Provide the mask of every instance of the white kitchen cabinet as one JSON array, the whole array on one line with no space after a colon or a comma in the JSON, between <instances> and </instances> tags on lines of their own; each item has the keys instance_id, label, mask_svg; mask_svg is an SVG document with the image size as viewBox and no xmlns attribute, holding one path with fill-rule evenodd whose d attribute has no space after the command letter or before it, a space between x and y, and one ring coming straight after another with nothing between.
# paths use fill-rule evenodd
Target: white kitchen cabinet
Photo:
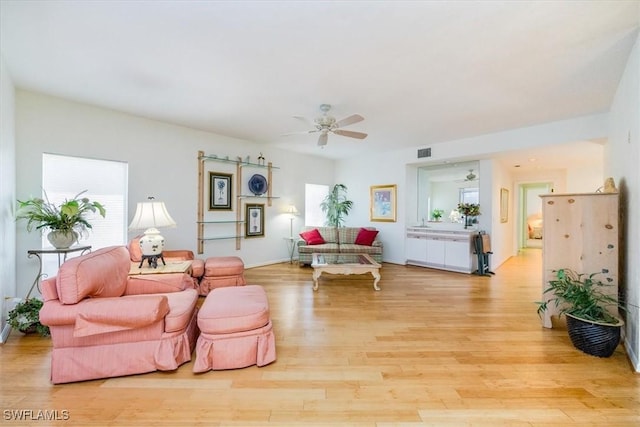
<instances>
[{"instance_id":1,"label":"white kitchen cabinet","mask_svg":"<svg viewBox=\"0 0 640 427\"><path fill-rule=\"evenodd\" d=\"M470 272L474 270L473 266L474 254L470 258L471 246L471 242L469 237L465 238L455 238L445 241L445 265L448 269L456 271Z\"/></svg>"},{"instance_id":2,"label":"white kitchen cabinet","mask_svg":"<svg viewBox=\"0 0 640 427\"><path fill-rule=\"evenodd\" d=\"M406 258L411 261L423 263L427 261L427 240L425 236L408 234L406 241Z\"/></svg>"},{"instance_id":3,"label":"white kitchen cabinet","mask_svg":"<svg viewBox=\"0 0 640 427\"><path fill-rule=\"evenodd\" d=\"M476 255L473 254L472 245L472 238L476 231L468 230L444 230L435 228L419 227L407 227L406 252L407 264L439 269L467 273L475 272Z\"/></svg>"}]
</instances>

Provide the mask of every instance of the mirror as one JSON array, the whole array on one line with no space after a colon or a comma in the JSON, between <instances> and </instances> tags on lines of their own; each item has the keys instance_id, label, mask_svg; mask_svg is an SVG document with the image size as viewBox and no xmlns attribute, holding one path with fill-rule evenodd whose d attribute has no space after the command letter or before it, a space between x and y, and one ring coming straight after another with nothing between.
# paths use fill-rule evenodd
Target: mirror
<instances>
[{"instance_id":1,"label":"mirror","mask_svg":"<svg viewBox=\"0 0 640 427\"><path fill-rule=\"evenodd\" d=\"M462 223L461 219L455 215L458 203L479 203L479 189L480 185L479 164L479 161L452 163L440 165L418 167L418 209L417 216L420 226L435 223Z\"/></svg>"}]
</instances>

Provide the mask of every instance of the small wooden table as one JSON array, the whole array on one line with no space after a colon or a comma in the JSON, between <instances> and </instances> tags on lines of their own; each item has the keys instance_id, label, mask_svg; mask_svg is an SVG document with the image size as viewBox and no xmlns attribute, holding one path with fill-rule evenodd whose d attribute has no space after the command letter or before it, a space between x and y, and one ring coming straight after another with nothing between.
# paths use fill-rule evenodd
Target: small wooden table
<instances>
[{"instance_id":1,"label":"small wooden table","mask_svg":"<svg viewBox=\"0 0 640 427\"><path fill-rule=\"evenodd\" d=\"M354 274L362 274L371 273L374 278L373 286L376 291L380 290L378 283L381 277L379 271L381 265L374 260L367 254L331 254L313 253L312 256L313 279L314 283L313 288L314 291L318 289L318 280L322 273L349 275Z\"/></svg>"},{"instance_id":2,"label":"small wooden table","mask_svg":"<svg viewBox=\"0 0 640 427\"><path fill-rule=\"evenodd\" d=\"M169 261L164 265L159 265L155 268L142 266L141 268L137 262L131 262L130 272L127 274L132 275L159 274L176 273L190 273L192 261L188 260L189 261Z\"/></svg>"}]
</instances>

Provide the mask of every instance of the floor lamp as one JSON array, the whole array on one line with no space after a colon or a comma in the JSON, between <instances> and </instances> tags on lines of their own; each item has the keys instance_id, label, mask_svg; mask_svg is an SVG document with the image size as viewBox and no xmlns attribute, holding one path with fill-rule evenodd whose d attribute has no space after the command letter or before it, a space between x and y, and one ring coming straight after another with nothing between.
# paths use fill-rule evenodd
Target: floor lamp
<instances>
[{"instance_id":1,"label":"floor lamp","mask_svg":"<svg viewBox=\"0 0 640 427\"><path fill-rule=\"evenodd\" d=\"M289 206L286 212L291 215L290 216L290 238L293 238L293 222L298 213L298 211L294 205L289 205Z\"/></svg>"},{"instance_id":2,"label":"floor lamp","mask_svg":"<svg viewBox=\"0 0 640 427\"><path fill-rule=\"evenodd\" d=\"M289 247L290 263L293 263L293 259L296 245L295 240L293 236L293 222L295 218L298 214L298 211L294 205L289 205L286 211L290 216L290 236L288 240Z\"/></svg>"}]
</instances>

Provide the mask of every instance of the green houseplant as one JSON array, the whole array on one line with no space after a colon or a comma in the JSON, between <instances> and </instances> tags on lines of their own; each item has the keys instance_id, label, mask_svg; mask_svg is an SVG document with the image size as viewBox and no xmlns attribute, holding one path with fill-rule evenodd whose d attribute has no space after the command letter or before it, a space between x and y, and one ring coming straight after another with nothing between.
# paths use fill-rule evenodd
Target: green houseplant
<instances>
[{"instance_id":1,"label":"green houseplant","mask_svg":"<svg viewBox=\"0 0 640 427\"><path fill-rule=\"evenodd\" d=\"M27 299L18 303L13 309L8 312L8 322L11 327L25 334L36 332L43 336L49 336L50 332L49 327L40 323L39 318L39 312L43 305L43 303L40 299L34 298L27 298Z\"/></svg>"},{"instance_id":2,"label":"green houseplant","mask_svg":"<svg viewBox=\"0 0 640 427\"><path fill-rule=\"evenodd\" d=\"M57 205L49 200L45 192L44 198L34 198L24 201L18 200L17 220L23 219L27 221L27 230L40 229L49 229L48 240L57 248L67 248L73 244L79 236L91 229L92 225L87 221L86 216L89 212L97 212L104 218L106 213L105 209L99 202L91 201L85 197L79 197L88 190L85 190Z\"/></svg>"},{"instance_id":3,"label":"green houseplant","mask_svg":"<svg viewBox=\"0 0 640 427\"><path fill-rule=\"evenodd\" d=\"M434 209L432 212L432 218L436 221L440 221L444 212L444 210L440 209Z\"/></svg>"},{"instance_id":4,"label":"green houseplant","mask_svg":"<svg viewBox=\"0 0 640 427\"><path fill-rule=\"evenodd\" d=\"M606 288L610 285L595 277L600 273L582 274L569 269L554 270L555 278L549 281L549 287L544 291L544 295L551 294L549 298L544 301L538 302L538 314L541 315L552 303L559 309L558 314L567 316L567 329L571 340L574 346L585 353L601 357L608 357L612 355L620 341L620 330L624 322L612 314L606 309L610 307L623 308L618 302L617 298L607 293Z\"/></svg>"},{"instance_id":5,"label":"green houseplant","mask_svg":"<svg viewBox=\"0 0 640 427\"><path fill-rule=\"evenodd\" d=\"M320 205L323 212L326 213L326 224L330 226L339 227L344 223L344 219L352 207L353 202L347 199L346 195L347 187L343 184L336 184L323 200Z\"/></svg>"}]
</instances>

